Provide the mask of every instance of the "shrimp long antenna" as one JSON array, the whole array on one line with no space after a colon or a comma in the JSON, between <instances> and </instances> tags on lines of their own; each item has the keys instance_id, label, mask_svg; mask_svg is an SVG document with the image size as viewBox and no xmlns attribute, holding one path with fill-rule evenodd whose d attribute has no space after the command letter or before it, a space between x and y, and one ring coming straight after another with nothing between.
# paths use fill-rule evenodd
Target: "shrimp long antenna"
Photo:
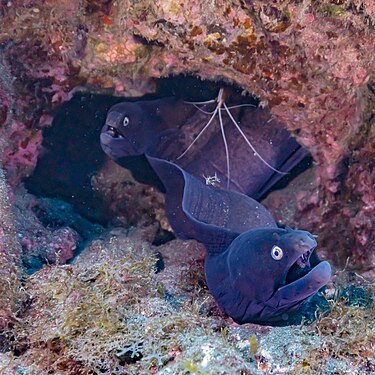
<instances>
[{"instance_id":1,"label":"shrimp long antenna","mask_svg":"<svg viewBox=\"0 0 375 375\"><path fill-rule=\"evenodd\" d=\"M208 122L203 128L192 142L182 154L178 157L177 156L177 160L181 159L190 149L198 140L200 137L213 121L219 109L219 106L217 106Z\"/></svg>"},{"instance_id":2,"label":"shrimp long antenna","mask_svg":"<svg viewBox=\"0 0 375 375\"><path fill-rule=\"evenodd\" d=\"M229 189L230 179L230 168L229 153L228 146L225 134L221 111L219 109L219 119L220 127L223 139L225 149L226 157L227 175L227 189ZM225 106L225 103L223 102L219 103L218 106L222 104L221 103L224 103Z\"/></svg>"},{"instance_id":3,"label":"shrimp long antenna","mask_svg":"<svg viewBox=\"0 0 375 375\"><path fill-rule=\"evenodd\" d=\"M186 104L201 105L207 104L214 103L218 100L216 99L212 99L207 101L196 102L184 101Z\"/></svg>"},{"instance_id":4,"label":"shrimp long antenna","mask_svg":"<svg viewBox=\"0 0 375 375\"><path fill-rule=\"evenodd\" d=\"M205 114L209 114L210 115L214 113L214 111L206 111L199 107L198 105L194 104L193 105L194 107L201 112Z\"/></svg>"},{"instance_id":5,"label":"shrimp long antenna","mask_svg":"<svg viewBox=\"0 0 375 375\"><path fill-rule=\"evenodd\" d=\"M227 189L229 189L230 181L230 161L228 143L226 138L222 116L222 111L225 111L249 147L262 162L274 172L284 175L288 174L287 172L283 172L275 168L266 161L256 150L234 118L229 109L233 109L243 107L257 107L251 104L241 104L228 107L225 102L226 93L223 88L221 88L216 99L199 102L185 102L188 104L192 104L201 112L211 115L210 119L186 149L177 159L178 160L184 156L198 140L210 125L215 118L216 114L218 114L221 133L222 134L226 157L227 181ZM206 111L198 106L217 102L215 109L211 112Z\"/></svg>"},{"instance_id":6,"label":"shrimp long antenna","mask_svg":"<svg viewBox=\"0 0 375 375\"><path fill-rule=\"evenodd\" d=\"M258 152L247 138L246 136L236 121L233 117L229 109L225 103L224 101L223 103L224 107L228 115L235 126L247 144L258 158L273 171L284 175L288 174L287 172L283 172L278 170L268 163Z\"/></svg>"},{"instance_id":7,"label":"shrimp long antenna","mask_svg":"<svg viewBox=\"0 0 375 375\"><path fill-rule=\"evenodd\" d=\"M191 104L197 109L202 112L206 114L211 114L215 111L206 111L199 107L199 103L195 102L186 102L184 103ZM242 107L249 107L256 108L256 106L252 104L241 104L239 105L229 106L228 109L234 109ZM225 109L221 108L221 111L226 111Z\"/></svg>"},{"instance_id":8,"label":"shrimp long antenna","mask_svg":"<svg viewBox=\"0 0 375 375\"><path fill-rule=\"evenodd\" d=\"M239 104L241 105L237 105L226 107L229 109L233 109L243 107L251 107L256 108L256 106L252 104ZM221 109L224 110L226 111L226 109Z\"/></svg>"}]
</instances>

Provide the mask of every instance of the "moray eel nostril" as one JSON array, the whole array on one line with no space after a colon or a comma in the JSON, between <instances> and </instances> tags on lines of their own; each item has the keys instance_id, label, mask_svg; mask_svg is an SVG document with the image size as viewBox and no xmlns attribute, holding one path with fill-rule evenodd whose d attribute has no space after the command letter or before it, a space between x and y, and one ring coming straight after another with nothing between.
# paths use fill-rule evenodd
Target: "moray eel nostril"
<instances>
[{"instance_id":1,"label":"moray eel nostril","mask_svg":"<svg viewBox=\"0 0 375 375\"><path fill-rule=\"evenodd\" d=\"M103 150L120 165L127 165L125 160L138 158L139 163L132 171L148 170L142 183L154 183L156 179L166 193L166 210L171 225L178 237L201 241L206 246L205 274L208 287L222 310L239 323L253 322L263 324L277 324L287 314L293 313L331 280L331 269L327 262L310 261L318 244L312 234L305 231L279 228L269 211L260 203L248 195L258 196L272 187L279 178L278 170L288 171L296 165L306 153L284 129L280 129L273 121L258 123L263 114L259 108L244 108L240 126L249 118L254 124L246 129L246 135L252 139L252 146L272 156L273 171L256 155L252 155L247 144L236 143L239 137L226 129L226 148L223 156L222 139L217 140L214 135L208 139L206 147L195 154L193 148L189 146L190 159L186 161L181 153L183 141L190 137L187 133L194 123L207 123L204 112L176 98L165 98L156 100L117 104L110 109L100 138ZM217 107L222 131L225 121L221 114L222 107ZM228 159L236 161L229 175ZM210 176L215 176L215 186L206 183ZM220 180L227 182L228 189L220 188ZM231 113L229 123L239 120ZM210 122L217 121L212 116ZM226 110L230 108L223 102Z\"/></svg>"}]
</instances>

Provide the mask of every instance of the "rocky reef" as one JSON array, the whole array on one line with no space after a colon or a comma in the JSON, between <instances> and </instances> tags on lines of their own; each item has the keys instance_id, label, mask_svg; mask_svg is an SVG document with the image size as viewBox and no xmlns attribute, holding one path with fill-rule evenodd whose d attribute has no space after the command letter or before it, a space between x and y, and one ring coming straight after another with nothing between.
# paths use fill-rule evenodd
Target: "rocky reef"
<instances>
[{"instance_id":1,"label":"rocky reef","mask_svg":"<svg viewBox=\"0 0 375 375\"><path fill-rule=\"evenodd\" d=\"M16 185L33 171L41 148L42 130L51 124L52 110L71 97L77 90L120 95L135 96L154 91L156 79L181 73L194 75L213 81L222 80L237 84L243 89L259 97L262 105L268 107L273 115L284 122L300 143L309 149L316 164L313 194L305 189L290 204L296 206L294 222L318 234L323 248L342 265L351 257L350 267L370 269L374 263L372 257L374 242L373 232L374 201L374 79L374 7L370 1L321 1L314 2L277 1L270 4L266 1L241 2L237 1L193 2L94 1L68 2L11 1L1 5L0 58L1 83L0 87L1 158L11 184ZM339 235L332 239L332 230Z\"/></svg>"},{"instance_id":2,"label":"rocky reef","mask_svg":"<svg viewBox=\"0 0 375 375\"><path fill-rule=\"evenodd\" d=\"M0 251L0 372L9 374L84 373L241 373L248 374L287 373L371 373L375 371L374 344L375 214L375 6L368 0L268 1L259 0L175 1L63 1L17 0L0 2ZM330 260L338 271L326 294L325 310L313 324L294 327L269 328L252 325L237 326L221 313L204 285L202 249L198 243L175 240L165 216L162 194L153 188L137 183L127 171L121 169L105 158L96 139L108 108L123 98L162 93L163 79L181 81L168 94L188 93L190 101L206 86L211 93L222 86L232 85L251 96L283 124L311 154L314 164L283 188L269 194L264 202L279 221L318 234L320 255ZM200 81L198 89L181 75Z\"/></svg>"},{"instance_id":3,"label":"rocky reef","mask_svg":"<svg viewBox=\"0 0 375 375\"><path fill-rule=\"evenodd\" d=\"M348 280L337 278L326 294L330 308L313 323L290 327L265 327L252 324L237 325L221 314L204 284L201 247L193 241L186 242L175 240L157 248L165 260L165 268L155 273L156 257L155 249L146 239L148 234L138 229L129 230L117 229L97 237L70 265L46 266L27 278L23 286L25 301L23 308L6 332L6 345L0 355L0 371L5 374L98 374L102 373L115 374L228 374L232 373L253 374L285 373L304 374L371 374L375 368L373 353L375 334L373 325L374 305L372 298L374 286L353 275L348 289Z\"/></svg>"}]
</instances>

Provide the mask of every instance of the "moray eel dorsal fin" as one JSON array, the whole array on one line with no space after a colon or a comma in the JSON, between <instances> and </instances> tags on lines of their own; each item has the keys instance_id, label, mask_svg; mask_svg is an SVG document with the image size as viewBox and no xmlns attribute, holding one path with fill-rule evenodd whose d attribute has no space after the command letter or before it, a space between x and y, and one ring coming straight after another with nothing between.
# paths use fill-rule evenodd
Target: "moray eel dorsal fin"
<instances>
[{"instance_id":1,"label":"moray eel dorsal fin","mask_svg":"<svg viewBox=\"0 0 375 375\"><path fill-rule=\"evenodd\" d=\"M207 249L205 268L206 279L209 289L222 309L238 323L255 322L263 324L272 324L286 319L331 279L331 269L328 262L310 262L310 258L317 245L315 238L306 231L279 228L269 211L259 202L235 189L226 190L205 184L200 172L194 175L200 164L206 165L200 156L186 164L178 164L172 157L180 154L181 148L180 141L184 136L184 131L192 116L198 116L183 102L173 97L154 101L116 104L109 112L101 134L102 149L121 165L126 166L130 159L140 161L134 171L147 170L140 182L153 183L166 192L166 211L172 227L180 238L195 239L203 243ZM259 167L254 173L250 164L247 170L241 173L252 175L257 187L256 196L264 186L272 186L269 175L259 175ZM280 145L290 158L286 157L283 163L291 168L297 160L295 150L285 148L285 143Z\"/></svg>"}]
</instances>

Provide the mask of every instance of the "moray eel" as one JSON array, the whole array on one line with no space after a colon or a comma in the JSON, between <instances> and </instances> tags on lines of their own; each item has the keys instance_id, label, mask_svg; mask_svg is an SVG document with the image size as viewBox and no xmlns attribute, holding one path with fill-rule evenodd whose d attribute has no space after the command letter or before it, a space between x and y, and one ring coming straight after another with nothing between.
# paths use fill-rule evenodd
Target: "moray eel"
<instances>
[{"instance_id":1,"label":"moray eel","mask_svg":"<svg viewBox=\"0 0 375 375\"><path fill-rule=\"evenodd\" d=\"M202 116L176 97L156 100L117 104L110 109L100 137L102 148L109 156L121 165L129 167L135 172L145 171L140 177L141 182L151 183L161 188L166 194L166 211L171 225L178 237L185 239L194 239L204 244L207 250L205 262L205 274L208 287L221 309L238 323L276 324L281 321L286 321L312 296L325 286L331 277L331 267L327 261L320 262L314 252L317 245L315 238L307 231L279 228L269 211L253 198L240 192L241 188L227 190L207 184L199 172L194 175L189 167L199 165L199 155L185 165L176 161L176 150L181 150L184 128L194 116ZM262 179L259 175L260 169L251 165L245 170L258 188L250 187L246 176L246 189L256 192L264 186L273 186L269 174ZM275 144L284 154L282 164L290 167L296 162L296 150L280 142Z\"/></svg>"}]
</instances>

